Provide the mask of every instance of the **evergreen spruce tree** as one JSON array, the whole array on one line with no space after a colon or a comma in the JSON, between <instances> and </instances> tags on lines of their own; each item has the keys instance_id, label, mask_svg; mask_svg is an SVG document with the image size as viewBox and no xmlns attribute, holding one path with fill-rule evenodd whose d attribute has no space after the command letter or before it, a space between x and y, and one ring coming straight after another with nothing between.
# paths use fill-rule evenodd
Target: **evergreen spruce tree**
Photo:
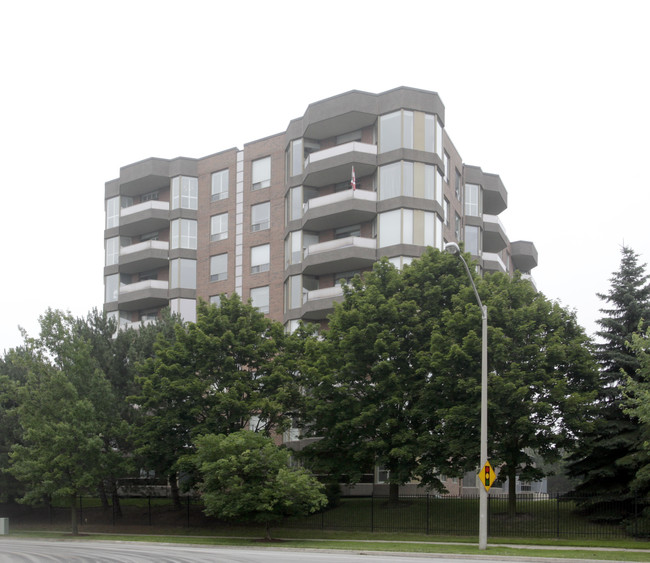
<instances>
[{"instance_id":1,"label":"evergreen spruce tree","mask_svg":"<svg viewBox=\"0 0 650 563\"><path fill-rule=\"evenodd\" d=\"M650 322L650 277L645 270L645 264L639 264L638 256L630 247L623 247L620 269L611 277L611 288L607 294L597 294L607 305L599 311L604 315L598 322L601 328L596 334L600 340L596 345L597 358L600 365L600 379L595 418L592 431L582 439L580 449L569 458L568 476L579 478L582 483L575 488L576 494L595 495L601 500L615 499L620 500L631 499L640 492L632 486L642 461L642 438L640 425L624 411L625 404L624 387L628 377L634 380L638 377L637 371L640 366L637 354L628 344L637 331L646 329Z\"/></svg>"}]
</instances>

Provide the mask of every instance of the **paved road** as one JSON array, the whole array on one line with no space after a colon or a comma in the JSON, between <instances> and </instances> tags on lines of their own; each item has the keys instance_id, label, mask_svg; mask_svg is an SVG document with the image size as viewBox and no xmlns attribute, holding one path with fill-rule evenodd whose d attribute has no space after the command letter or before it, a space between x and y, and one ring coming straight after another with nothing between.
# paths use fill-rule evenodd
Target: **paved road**
<instances>
[{"instance_id":1,"label":"paved road","mask_svg":"<svg viewBox=\"0 0 650 563\"><path fill-rule=\"evenodd\" d=\"M509 558L482 556L448 556L429 554L386 554L269 548L252 549L231 547L193 546L174 544L108 541L40 540L8 538L0 538L0 563L154 563L340 563L422 563L429 560L438 563L474 563L478 560L503 561L510 563L520 563L534 561L551 561L525 557ZM553 561L568 561L557 559Z\"/></svg>"}]
</instances>

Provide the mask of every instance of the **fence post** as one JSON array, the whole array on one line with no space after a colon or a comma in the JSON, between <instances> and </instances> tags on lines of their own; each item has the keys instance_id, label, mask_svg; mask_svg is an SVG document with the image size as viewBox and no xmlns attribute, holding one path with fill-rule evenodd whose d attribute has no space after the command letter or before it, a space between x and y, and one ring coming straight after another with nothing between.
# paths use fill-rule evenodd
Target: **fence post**
<instances>
[{"instance_id":1,"label":"fence post","mask_svg":"<svg viewBox=\"0 0 650 563\"><path fill-rule=\"evenodd\" d=\"M560 537L560 493L556 491L556 538L559 539Z\"/></svg>"},{"instance_id":2,"label":"fence post","mask_svg":"<svg viewBox=\"0 0 650 563\"><path fill-rule=\"evenodd\" d=\"M426 527L425 525L426 532L424 532L428 535L430 531L429 527L430 515L430 505L429 500L430 496L427 492L426 499Z\"/></svg>"}]
</instances>

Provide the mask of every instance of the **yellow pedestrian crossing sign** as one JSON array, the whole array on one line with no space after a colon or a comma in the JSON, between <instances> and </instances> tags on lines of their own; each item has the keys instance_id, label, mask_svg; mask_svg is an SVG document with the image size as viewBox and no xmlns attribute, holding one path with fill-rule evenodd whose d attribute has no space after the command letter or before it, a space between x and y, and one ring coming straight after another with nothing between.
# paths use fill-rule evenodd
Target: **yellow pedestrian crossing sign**
<instances>
[{"instance_id":1,"label":"yellow pedestrian crossing sign","mask_svg":"<svg viewBox=\"0 0 650 563\"><path fill-rule=\"evenodd\" d=\"M488 460L480 471L478 475L481 482L488 492L496 478L494 472Z\"/></svg>"}]
</instances>

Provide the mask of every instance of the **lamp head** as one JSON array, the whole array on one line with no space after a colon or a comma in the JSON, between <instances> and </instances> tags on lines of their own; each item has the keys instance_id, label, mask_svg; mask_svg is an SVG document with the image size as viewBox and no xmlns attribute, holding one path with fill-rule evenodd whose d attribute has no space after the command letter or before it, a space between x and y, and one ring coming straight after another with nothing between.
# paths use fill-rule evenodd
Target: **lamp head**
<instances>
[{"instance_id":1,"label":"lamp head","mask_svg":"<svg viewBox=\"0 0 650 563\"><path fill-rule=\"evenodd\" d=\"M458 244L454 242L449 242L445 244L443 248L444 252L455 255L459 255L461 253L460 248Z\"/></svg>"}]
</instances>

